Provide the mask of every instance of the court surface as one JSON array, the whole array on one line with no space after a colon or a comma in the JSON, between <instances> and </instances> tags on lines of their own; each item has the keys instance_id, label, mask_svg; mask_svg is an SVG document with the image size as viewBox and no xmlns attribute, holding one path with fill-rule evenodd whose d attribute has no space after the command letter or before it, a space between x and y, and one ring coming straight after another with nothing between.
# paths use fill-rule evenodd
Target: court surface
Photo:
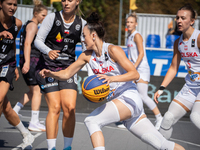
<instances>
[{"instance_id":1,"label":"court surface","mask_svg":"<svg viewBox=\"0 0 200 150\"><path fill-rule=\"evenodd\" d=\"M153 150L155 149L146 144L139 139L133 135L126 129L122 129L118 128L115 124L108 125L110 126L105 126L102 130L105 138L105 142L106 150ZM177 123L174 127L174 131L171 140L183 146L187 150L200 150L200 131L190 121L186 119L187 120L182 120ZM22 143L22 137L18 130L11 126L5 118L3 114L0 119L0 150L19 150L16 147ZM88 114L76 113L76 124L74 138L72 145L72 150L93 150L91 142L89 136L88 132L83 122L85 118ZM46 136L45 132L31 132L35 136L35 140L33 144L33 150L47 150ZM59 131L57 139L57 143L56 150L63 150L63 138L61 124L62 112L59 119ZM30 120L31 112L28 110L21 110L20 113L21 114L20 118L24 125L25 125L27 128ZM45 121L46 116L48 111L40 111L40 121ZM155 119L153 118L149 118L154 124Z\"/></svg>"}]
</instances>

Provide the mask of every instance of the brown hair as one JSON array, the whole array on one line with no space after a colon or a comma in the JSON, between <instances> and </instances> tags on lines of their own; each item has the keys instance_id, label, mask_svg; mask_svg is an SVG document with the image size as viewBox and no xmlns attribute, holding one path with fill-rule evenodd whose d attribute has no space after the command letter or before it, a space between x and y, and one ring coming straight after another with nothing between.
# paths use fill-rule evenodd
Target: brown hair
<instances>
[{"instance_id":1,"label":"brown hair","mask_svg":"<svg viewBox=\"0 0 200 150\"><path fill-rule=\"evenodd\" d=\"M191 12L191 19L196 19L197 17L197 12L192 8L191 3L190 5L189 3L185 5L178 9L181 10L187 10Z\"/></svg>"}]
</instances>

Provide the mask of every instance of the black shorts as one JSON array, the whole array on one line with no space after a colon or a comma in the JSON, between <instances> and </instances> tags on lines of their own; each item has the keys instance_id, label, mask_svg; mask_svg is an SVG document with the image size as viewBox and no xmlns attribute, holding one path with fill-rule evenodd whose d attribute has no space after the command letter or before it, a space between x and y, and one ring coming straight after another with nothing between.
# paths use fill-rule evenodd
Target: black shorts
<instances>
[{"instance_id":1,"label":"black shorts","mask_svg":"<svg viewBox=\"0 0 200 150\"><path fill-rule=\"evenodd\" d=\"M8 64L0 67L0 81L4 81L7 82L12 86L13 86L12 83L13 79L15 76L16 63L10 63L12 64Z\"/></svg>"},{"instance_id":2,"label":"black shorts","mask_svg":"<svg viewBox=\"0 0 200 150\"><path fill-rule=\"evenodd\" d=\"M57 80L51 77L42 78L38 73L40 72L38 71L36 75L36 78L42 92L43 93L48 93L56 91L59 91L65 89L73 89L77 91L77 74L76 74L72 77L69 79L65 81L63 81Z\"/></svg>"},{"instance_id":3,"label":"black shorts","mask_svg":"<svg viewBox=\"0 0 200 150\"><path fill-rule=\"evenodd\" d=\"M36 72L36 67L38 63L39 59L40 58L35 57L31 57L30 60L30 67L29 71L25 74L22 74L23 77L25 81L28 86L34 85L38 85L35 74ZM24 63L25 62L23 57L21 57L20 60L20 67L21 71Z\"/></svg>"}]
</instances>

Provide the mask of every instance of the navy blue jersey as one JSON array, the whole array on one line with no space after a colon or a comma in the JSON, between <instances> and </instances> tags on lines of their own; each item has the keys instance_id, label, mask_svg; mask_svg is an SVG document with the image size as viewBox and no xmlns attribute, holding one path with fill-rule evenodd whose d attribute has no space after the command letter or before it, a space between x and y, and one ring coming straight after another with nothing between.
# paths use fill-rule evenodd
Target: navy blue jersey
<instances>
[{"instance_id":1,"label":"navy blue jersey","mask_svg":"<svg viewBox=\"0 0 200 150\"><path fill-rule=\"evenodd\" d=\"M7 39L5 38L6 39L1 38L0 41L0 66L11 63L15 62L15 50L13 49L13 45L15 42L16 37L18 32L18 28L16 24L16 18L14 17L12 17L12 22L13 20L11 27L9 29L5 29L1 23L0 21L0 32L7 31L11 33L13 35L13 39Z\"/></svg>"},{"instance_id":2,"label":"navy blue jersey","mask_svg":"<svg viewBox=\"0 0 200 150\"><path fill-rule=\"evenodd\" d=\"M75 61L75 48L77 43L81 41L80 38L82 30L82 19L77 16L72 24L69 28L65 28L63 21L61 17L60 12L55 12L55 17L54 22L52 28L47 37L45 41L45 44L50 48L53 50L59 50L61 51L59 57L55 60L51 60L48 55L44 54L42 54L42 58L41 62L45 62L45 64L44 64L48 69L53 70L59 70L67 68L67 67Z\"/></svg>"},{"instance_id":3,"label":"navy blue jersey","mask_svg":"<svg viewBox=\"0 0 200 150\"><path fill-rule=\"evenodd\" d=\"M24 44L26 37L26 28L29 23L34 22L30 20L28 20L23 26L21 30L20 39L20 57L24 57ZM34 57L39 58L41 54L41 52L35 47L34 42L34 41L36 37L36 34L31 44L31 52L30 57Z\"/></svg>"}]
</instances>

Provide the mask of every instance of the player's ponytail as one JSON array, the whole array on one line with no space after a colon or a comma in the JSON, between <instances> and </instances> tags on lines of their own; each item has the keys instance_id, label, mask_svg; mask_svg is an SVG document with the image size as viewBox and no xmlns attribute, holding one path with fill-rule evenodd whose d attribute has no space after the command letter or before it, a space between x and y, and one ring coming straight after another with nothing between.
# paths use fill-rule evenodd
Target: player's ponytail
<instances>
[{"instance_id":1,"label":"player's ponytail","mask_svg":"<svg viewBox=\"0 0 200 150\"><path fill-rule=\"evenodd\" d=\"M89 28L90 32L95 31L97 34L99 38L103 40L105 33L105 32L102 22L100 20L99 15L95 12L94 12L86 19L88 27L88 30Z\"/></svg>"},{"instance_id":2,"label":"player's ponytail","mask_svg":"<svg viewBox=\"0 0 200 150\"><path fill-rule=\"evenodd\" d=\"M47 7L43 5L41 0L33 0L34 5L33 14L34 16L35 13L39 13L45 9L46 11L47 9Z\"/></svg>"}]
</instances>

